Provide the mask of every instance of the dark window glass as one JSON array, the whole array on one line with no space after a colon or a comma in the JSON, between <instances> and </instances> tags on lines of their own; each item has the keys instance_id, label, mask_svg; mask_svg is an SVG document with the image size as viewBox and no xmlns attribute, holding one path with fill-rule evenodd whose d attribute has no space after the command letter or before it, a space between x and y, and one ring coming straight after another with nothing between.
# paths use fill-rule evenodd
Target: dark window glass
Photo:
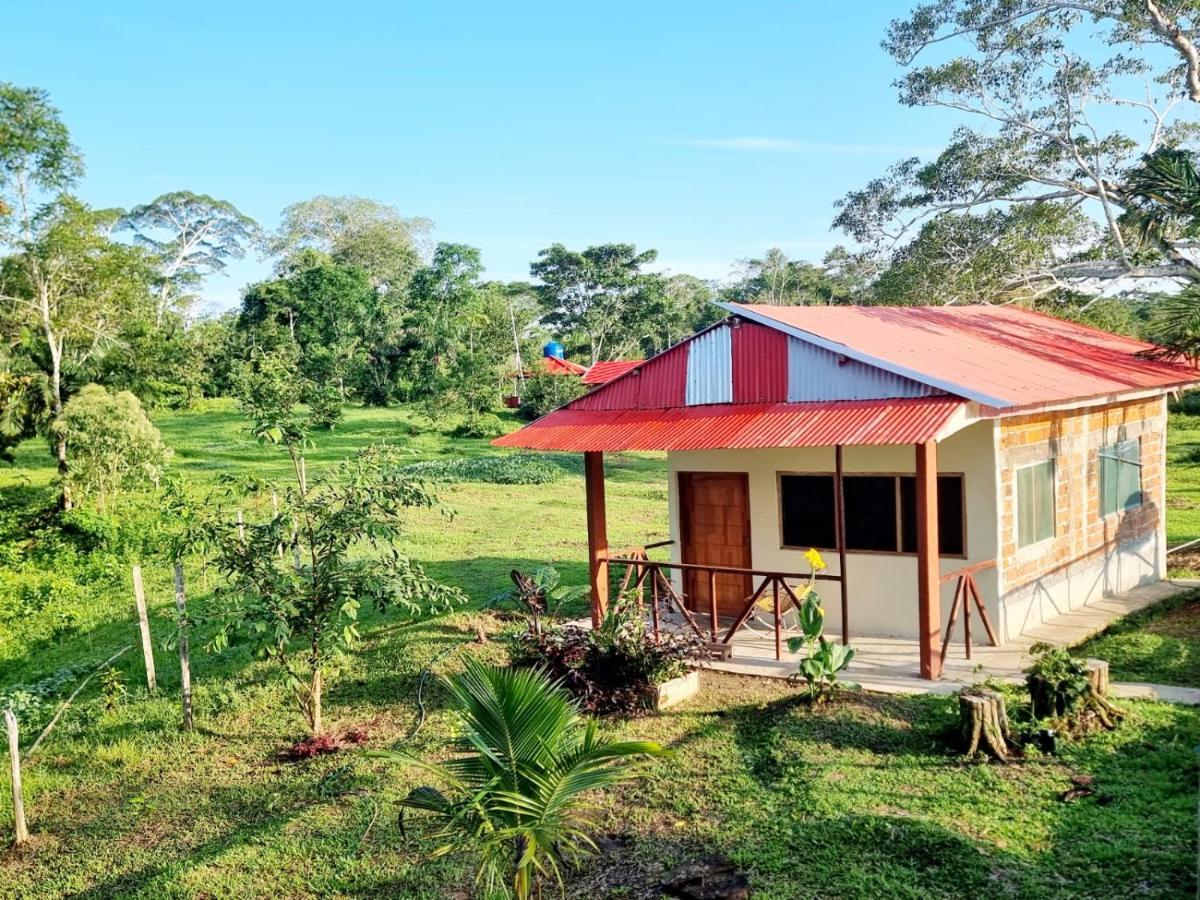
<instances>
[{"instance_id":1,"label":"dark window glass","mask_svg":"<svg viewBox=\"0 0 1200 900\"><path fill-rule=\"evenodd\" d=\"M844 479L846 521L846 545L848 550L871 550L894 551L898 550L896 503L896 478L892 476L855 476Z\"/></svg>"},{"instance_id":2,"label":"dark window glass","mask_svg":"<svg viewBox=\"0 0 1200 900\"><path fill-rule=\"evenodd\" d=\"M964 515L963 478L957 475L938 475L938 526L939 554L960 556L965 554L963 529ZM902 551L908 553L915 553L917 549L916 476L901 476L901 509Z\"/></svg>"},{"instance_id":3,"label":"dark window glass","mask_svg":"<svg viewBox=\"0 0 1200 900\"><path fill-rule=\"evenodd\" d=\"M806 548L813 547L827 549L836 547L836 539L833 478L829 476L815 475L784 475L780 479L783 542L785 546Z\"/></svg>"},{"instance_id":4,"label":"dark window glass","mask_svg":"<svg viewBox=\"0 0 1200 900\"><path fill-rule=\"evenodd\" d=\"M848 551L916 552L916 484L914 476L875 475L847 475L844 479L847 518L846 533ZM787 547L837 549L834 501L834 478L828 475L782 475L780 481L783 542ZM965 554L963 477L959 475L939 475L938 480L939 553L944 556L961 556ZM899 493L899 517L897 513L897 481Z\"/></svg>"}]
</instances>

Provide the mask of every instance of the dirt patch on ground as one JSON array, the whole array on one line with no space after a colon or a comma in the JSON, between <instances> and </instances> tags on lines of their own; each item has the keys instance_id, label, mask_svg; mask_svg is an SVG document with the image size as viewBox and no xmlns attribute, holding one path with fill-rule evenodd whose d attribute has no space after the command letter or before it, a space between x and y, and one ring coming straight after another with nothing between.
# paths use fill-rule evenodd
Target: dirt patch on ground
<instances>
[{"instance_id":1,"label":"dirt patch on ground","mask_svg":"<svg viewBox=\"0 0 1200 900\"><path fill-rule=\"evenodd\" d=\"M1187 640L1200 641L1200 593L1181 605L1145 623L1142 628L1145 632ZM1196 568L1200 571L1200 554L1196 555Z\"/></svg>"}]
</instances>

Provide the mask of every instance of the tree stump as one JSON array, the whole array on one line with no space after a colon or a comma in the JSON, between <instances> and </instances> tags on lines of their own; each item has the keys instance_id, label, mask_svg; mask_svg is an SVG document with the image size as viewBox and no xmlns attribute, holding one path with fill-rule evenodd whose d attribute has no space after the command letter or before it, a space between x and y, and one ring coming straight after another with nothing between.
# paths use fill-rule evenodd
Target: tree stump
<instances>
[{"instance_id":1,"label":"tree stump","mask_svg":"<svg viewBox=\"0 0 1200 900\"><path fill-rule=\"evenodd\" d=\"M1086 712L1091 712L1104 728L1111 730L1124 715L1124 711L1113 705L1107 698L1109 690L1109 665L1107 661L1089 658L1087 662L1087 674L1089 685L1089 691L1083 705Z\"/></svg>"},{"instance_id":2,"label":"tree stump","mask_svg":"<svg viewBox=\"0 0 1200 900\"><path fill-rule=\"evenodd\" d=\"M973 756L981 750L1002 762L1009 762L1011 754L1007 742L1012 734L1003 697L992 691L980 688L971 688L959 693L959 703L963 740L966 747L966 755Z\"/></svg>"}]
</instances>

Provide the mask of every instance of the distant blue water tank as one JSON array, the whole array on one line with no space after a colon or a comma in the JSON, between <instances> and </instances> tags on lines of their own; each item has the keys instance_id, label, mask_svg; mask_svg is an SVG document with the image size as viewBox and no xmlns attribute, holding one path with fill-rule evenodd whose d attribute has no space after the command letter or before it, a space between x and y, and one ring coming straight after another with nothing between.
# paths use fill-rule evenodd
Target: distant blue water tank
<instances>
[{"instance_id":1,"label":"distant blue water tank","mask_svg":"<svg viewBox=\"0 0 1200 900\"><path fill-rule=\"evenodd\" d=\"M543 350L544 356L564 359L565 349L560 342L552 340L544 345Z\"/></svg>"}]
</instances>

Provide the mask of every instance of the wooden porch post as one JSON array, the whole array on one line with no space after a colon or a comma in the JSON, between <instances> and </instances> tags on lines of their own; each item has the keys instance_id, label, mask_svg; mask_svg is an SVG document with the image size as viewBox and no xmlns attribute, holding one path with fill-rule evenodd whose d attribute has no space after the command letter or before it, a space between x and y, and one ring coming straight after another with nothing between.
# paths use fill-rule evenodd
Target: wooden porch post
<instances>
[{"instance_id":1,"label":"wooden porch post","mask_svg":"<svg viewBox=\"0 0 1200 900\"><path fill-rule=\"evenodd\" d=\"M917 563L918 567L918 621L920 672L922 678L936 680L941 675L941 659L937 651L940 635L940 583L937 493L937 449L935 440L916 444Z\"/></svg>"},{"instance_id":2,"label":"wooden porch post","mask_svg":"<svg viewBox=\"0 0 1200 900\"><path fill-rule=\"evenodd\" d=\"M835 446L835 523L839 562L842 642L845 646L849 644L847 559L844 484L843 448L840 444Z\"/></svg>"},{"instance_id":3,"label":"wooden porch post","mask_svg":"<svg viewBox=\"0 0 1200 900\"><path fill-rule=\"evenodd\" d=\"M608 547L606 528L606 515L603 452L584 452L584 461L588 542L589 576L591 596L592 623L594 628L599 625L607 611L609 602Z\"/></svg>"}]
</instances>

